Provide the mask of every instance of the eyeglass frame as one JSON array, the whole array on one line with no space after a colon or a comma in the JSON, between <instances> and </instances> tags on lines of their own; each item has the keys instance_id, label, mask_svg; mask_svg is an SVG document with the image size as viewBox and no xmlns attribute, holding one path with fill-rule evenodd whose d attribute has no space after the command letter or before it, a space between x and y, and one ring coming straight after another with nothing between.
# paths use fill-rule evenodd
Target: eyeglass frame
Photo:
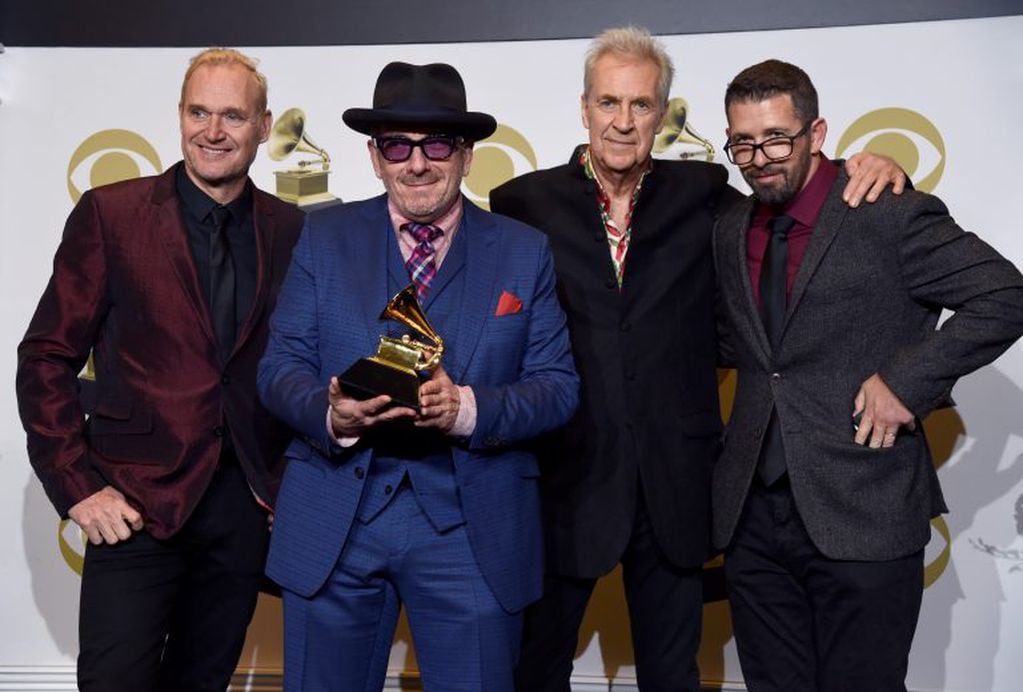
<instances>
[{"instance_id":1,"label":"eyeglass frame","mask_svg":"<svg viewBox=\"0 0 1023 692\"><path fill-rule=\"evenodd\" d=\"M805 124L795 135L780 135L769 138L759 143L739 142L726 142L723 147L728 160L736 166L745 166L750 164L755 160L758 149L767 160L773 162L783 161L791 157L794 150L794 141L807 134L815 121L811 121ZM789 149L788 153L779 157L773 157L768 154L765 148L767 146L778 144L786 140L788 141ZM741 163L734 160L732 150L736 146L750 147L751 153L749 160Z\"/></svg>"},{"instance_id":2,"label":"eyeglass frame","mask_svg":"<svg viewBox=\"0 0 1023 692\"><path fill-rule=\"evenodd\" d=\"M415 149L419 148L425 159L434 162L444 162L450 160L457 149L465 144L466 140L461 136L442 134L430 134L416 141L404 135L388 135L384 136L374 135L371 139L375 147L385 161L389 163L404 163L412 157ZM381 146L381 142L389 142L387 141L407 142L410 147L408 156L400 159L391 159L386 156ZM446 157L433 157L428 154L425 147L425 143L439 140L451 142L451 151Z\"/></svg>"}]
</instances>

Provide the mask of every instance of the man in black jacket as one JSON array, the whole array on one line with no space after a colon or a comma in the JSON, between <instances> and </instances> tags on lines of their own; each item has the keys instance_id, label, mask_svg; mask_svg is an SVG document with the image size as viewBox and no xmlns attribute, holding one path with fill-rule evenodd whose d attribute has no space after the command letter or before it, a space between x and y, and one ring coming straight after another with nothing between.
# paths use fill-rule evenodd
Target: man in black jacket
<instances>
[{"instance_id":1,"label":"man in black jacket","mask_svg":"<svg viewBox=\"0 0 1023 692\"><path fill-rule=\"evenodd\" d=\"M728 185L725 168L708 163L652 160L651 147L665 115L674 70L665 49L644 30L629 27L605 30L590 46L585 67L582 120L589 133L589 146L568 164L514 179L491 192L491 209L524 221L548 233L555 260L559 296L566 312L581 386L579 412L541 453L541 485L547 552L544 597L528 610L517 684L520 691L568 690L579 627L596 580L622 562L639 685L644 690L699 690L698 651L703 607L701 566L710 553L710 474L720 448L721 424L718 401L711 231L718 213L742 196ZM847 192L856 204L868 189L874 198L893 176L901 192L901 172L886 159L876 157L862 160Z\"/></svg>"}]
</instances>

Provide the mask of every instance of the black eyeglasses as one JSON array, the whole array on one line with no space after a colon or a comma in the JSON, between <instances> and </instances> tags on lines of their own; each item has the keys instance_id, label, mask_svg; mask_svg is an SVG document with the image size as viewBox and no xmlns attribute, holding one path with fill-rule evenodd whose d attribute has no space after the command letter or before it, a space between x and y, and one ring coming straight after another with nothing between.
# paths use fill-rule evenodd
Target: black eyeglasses
<instances>
[{"instance_id":1,"label":"black eyeglasses","mask_svg":"<svg viewBox=\"0 0 1023 692\"><path fill-rule=\"evenodd\" d=\"M410 158L414 149L418 147L427 159L433 161L446 161L464 141L462 137L443 135L432 135L416 141L404 136L385 136L373 138L374 144L385 160L389 162L404 162Z\"/></svg>"},{"instance_id":2,"label":"black eyeglasses","mask_svg":"<svg viewBox=\"0 0 1023 692\"><path fill-rule=\"evenodd\" d=\"M730 162L737 165L742 166L749 164L754 160L757 150L760 150L769 161L778 161L786 159L792 154L794 140L806 134L813 122L806 124L800 131L793 135L772 137L758 144L743 142L728 142L723 147Z\"/></svg>"}]
</instances>

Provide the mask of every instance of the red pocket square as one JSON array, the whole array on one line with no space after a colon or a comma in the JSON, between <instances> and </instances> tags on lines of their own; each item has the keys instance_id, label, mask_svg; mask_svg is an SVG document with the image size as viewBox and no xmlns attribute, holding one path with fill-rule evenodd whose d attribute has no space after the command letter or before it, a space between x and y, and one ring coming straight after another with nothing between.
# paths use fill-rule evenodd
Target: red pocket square
<instances>
[{"instance_id":1,"label":"red pocket square","mask_svg":"<svg viewBox=\"0 0 1023 692\"><path fill-rule=\"evenodd\" d=\"M502 316L519 313L523 308L521 300L513 294L507 291L503 291L501 295L496 309L495 316Z\"/></svg>"}]
</instances>

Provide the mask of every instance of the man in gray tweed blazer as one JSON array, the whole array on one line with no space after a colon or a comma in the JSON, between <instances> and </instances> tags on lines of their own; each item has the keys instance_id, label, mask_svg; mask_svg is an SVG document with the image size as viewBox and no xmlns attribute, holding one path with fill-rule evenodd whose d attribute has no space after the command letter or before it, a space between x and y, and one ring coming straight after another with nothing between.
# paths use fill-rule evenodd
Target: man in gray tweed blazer
<instances>
[{"instance_id":1,"label":"man in gray tweed blazer","mask_svg":"<svg viewBox=\"0 0 1023 692\"><path fill-rule=\"evenodd\" d=\"M828 126L818 114L816 91L806 74L796 66L773 60L746 69L733 80L726 93L728 156L739 168L755 194L723 215L715 231L714 248L719 283L723 358L738 367L738 390L722 456L713 473L714 544L726 550L725 570L740 661L750 690L902 690L922 595L924 547L930 536L929 519L947 510L919 421L947 400L956 379L992 361L1023 333L1023 278L1013 265L973 234L959 228L938 199L923 193L883 194L876 204L850 208L840 200L846 174L821 153ZM942 307L955 313L936 330Z\"/></svg>"}]
</instances>

